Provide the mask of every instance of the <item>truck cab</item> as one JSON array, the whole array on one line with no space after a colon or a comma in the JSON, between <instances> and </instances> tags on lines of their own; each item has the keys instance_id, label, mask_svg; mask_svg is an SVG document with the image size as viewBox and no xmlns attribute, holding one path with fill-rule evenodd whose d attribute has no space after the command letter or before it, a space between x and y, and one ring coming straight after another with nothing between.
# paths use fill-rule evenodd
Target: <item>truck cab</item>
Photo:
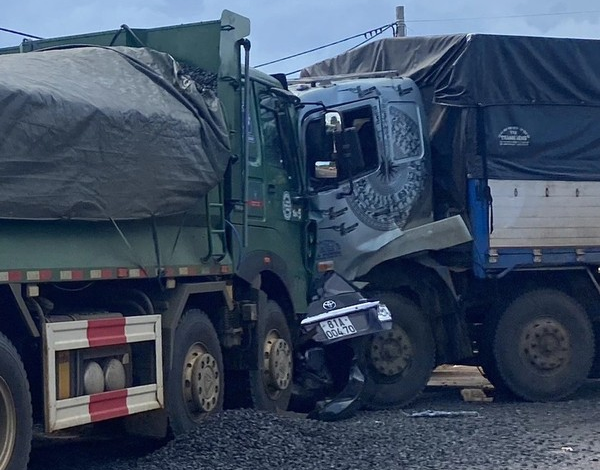
<instances>
[{"instance_id":1,"label":"truck cab","mask_svg":"<svg viewBox=\"0 0 600 470\"><path fill-rule=\"evenodd\" d=\"M376 408L408 404L424 388L435 364L470 356L472 351L465 334L454 341L451 330L465 331L465 325L456 308L448 308L442 314L432 313L438 309L436 297L423 288L429 278L423 267L440 271L442 297L456 307L449 271L427 254L471 241L471 236L462 218L457 215L435 220L433 179L427 119L420 90L412 80L390 72L307 78L294 81L291 90L301 98L300 137L306 171L308 175L312 216L317 222L317 265L332 266L336 271L363 288L365 295L382 299L392 312L395 324L391 330L378 334L367 342L363 354L368 381L373 389L371 407Z\"/></svg>"},{"instance_id":2,"label":"truck cab","mask_svg":"<svg viewBox=\"0 0 600 470\"><path fill-rule=\"evenodd\" d=\"M406 255L430 248L456 244L457 239L446 239L448 229L434 222L432 191L432 173L427 126L420 90L411 79L396 76L381 77L377 74L353 77L314 77L294 82L292 89L304 103L300 116L300 131L313 206L318 222L318 238L317 261L333 261L337 271L350 279L359 279L377 265L402 254ZM460 225L460 221L454 218L453 223Z\"/></svg>"}]
</instances>

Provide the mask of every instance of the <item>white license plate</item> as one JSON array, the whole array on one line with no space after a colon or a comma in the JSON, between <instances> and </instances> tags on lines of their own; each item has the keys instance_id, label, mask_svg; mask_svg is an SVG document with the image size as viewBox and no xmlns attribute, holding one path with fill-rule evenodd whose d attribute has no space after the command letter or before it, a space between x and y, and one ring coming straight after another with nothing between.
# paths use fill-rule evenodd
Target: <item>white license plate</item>
<instances>
[{"instance_id":1,"label":"white license plate","mask_svg":"<svg viewBox=\"0 0 600 470\"><path fill-rule=\"evenodd\" d=\"M319 322L324 333L328 339L334 339L355 334L357 331L348 316L343 316L341 317L333 318L329 320Z\"/></svg>"}]
</instances>

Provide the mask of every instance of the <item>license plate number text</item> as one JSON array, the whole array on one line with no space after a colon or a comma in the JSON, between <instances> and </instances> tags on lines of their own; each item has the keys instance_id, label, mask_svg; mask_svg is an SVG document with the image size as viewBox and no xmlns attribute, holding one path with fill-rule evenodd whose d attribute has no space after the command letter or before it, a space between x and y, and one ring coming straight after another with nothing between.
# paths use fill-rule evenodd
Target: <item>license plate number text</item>
<instances>
[{"instance_id":1,"label":"license plate number text","mask_svg":"<svg viewBox=\"0 0 600 470\"><path fill-rule=\"evenodd\" d=\"M324 333L328 339L335 339L340 337L347 336L357 333L357 331L348 316L341 316L343 317L334 318L320 322L320 325Z\"/></svg>"}]
</instances>

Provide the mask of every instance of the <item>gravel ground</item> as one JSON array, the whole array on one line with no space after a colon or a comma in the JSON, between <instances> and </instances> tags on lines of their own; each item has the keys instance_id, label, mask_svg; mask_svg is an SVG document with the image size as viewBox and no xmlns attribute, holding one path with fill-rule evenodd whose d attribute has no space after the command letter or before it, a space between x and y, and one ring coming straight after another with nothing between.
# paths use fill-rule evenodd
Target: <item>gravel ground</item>
<instances>
[{"instance_id":1,"label":"gravel ground","mask_svg":"<svg viewBox=\"0 0 600 470\"><path fill-rule=\"evenodd\" d=\"M350 420L334 423L323 423L296 417L280 416L247 410L227 411L207 421L205 426L186 436L181 436L159 448L147 441L115 441L39 447L33 451L30 469L79 470L113 470L260 469L458 469L600 469L600 382L589 382L572 400L549 404L516 402L466 403L462 401L458 389L426 391L409 409L362 412ZM457 413L449 417L415 417L410 414L428 410Z\"/></svg>"}]
</instances>

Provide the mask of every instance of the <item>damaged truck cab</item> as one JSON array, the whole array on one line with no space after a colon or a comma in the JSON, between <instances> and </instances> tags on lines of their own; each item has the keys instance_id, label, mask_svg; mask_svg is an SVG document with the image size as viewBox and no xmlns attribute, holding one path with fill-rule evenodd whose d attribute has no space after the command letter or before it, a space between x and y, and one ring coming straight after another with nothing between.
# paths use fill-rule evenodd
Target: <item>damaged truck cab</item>
<instances>
[{"instance_id":1,"label":"damaged truck cab","mask_svg":"<svg viewBox=\"0 0 600 470\"><path fill-rule=\"evenodd\" d=\"M431 326L412 297L389 292L390 287L408 282L417 286L420 281L415 269L420 262L428 262L421 255L429 250L438 250L468 242L472 237L459 215L437 222L433 215L432 170L428 127L420 91L413 81L390 71L356 76L307 78L293 81L290 89L301 98L300 132L306 171L309 175L312 211L318 225L317 264L332 265L338 273L364 286L365 295L385 298L385 303L407 315L396 315L393 329L377 335L365 345L363 355L371 396L370 406L376 408L406 404L414 399L426 384L436 361L432 327L437 338L448 338L437 346L439 357L460 357L471 355L468 340L456 343L448 337L446 328L463 330L463 322L451 308ZM405 257L410 268L407 273L393 267L399 257Z\"/></svg>"},{"instance_id":2,"label":"damaged truck cab","mask_svg":"<svg viewBox=\"0 0 600 470\"><path fill-rule=\"evenodd\" d=\"M305 104L300 117L306 165L312 192L318 196L313 198L313 206L319 220L319 235L317 256L319 260L335 259L335 267L342 274L352 279L362 276L374 266L400 255L413 253L433 248L451 246L469 240L448 238L455 230L433 223L432 171L427 126L420 92L412 80L398 77L375 78L346 79L342 82L330 81L313 88L306 84L294 85L293 89ZM388 244L402 235L402 247L393 247ZM456 218L445 224L464 228L462 221ZM340 124L337 131L331 126L331 120ZM327 174L323 169L326 165L333 169Z\"/></svg>"}]
</instances>

